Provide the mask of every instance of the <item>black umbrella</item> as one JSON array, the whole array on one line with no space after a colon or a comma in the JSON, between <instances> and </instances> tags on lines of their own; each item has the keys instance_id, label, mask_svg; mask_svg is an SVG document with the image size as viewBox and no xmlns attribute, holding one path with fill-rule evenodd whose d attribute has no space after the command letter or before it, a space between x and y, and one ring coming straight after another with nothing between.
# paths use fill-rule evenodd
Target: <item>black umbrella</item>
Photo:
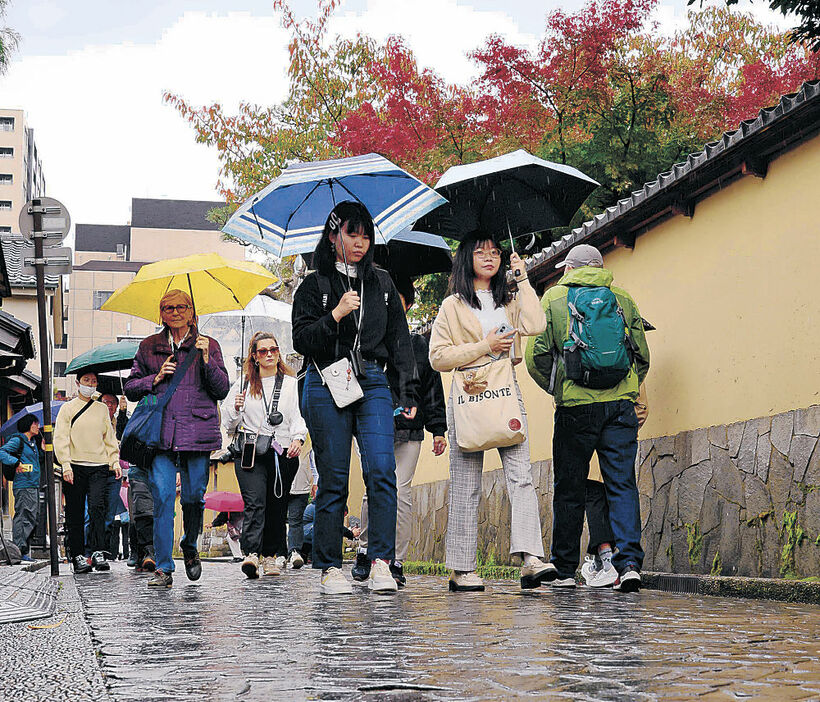
<instances>
[{"instance_id":1,"label":"black umbrella","mask_svg":"<svg viewBox=\"0 0 820 702\"><path fill-rule=\"evenodd\" d=\"M432 273L447 272L452 271L452 254L449 246L441 236L418 231L412 231L408 229L395 236L385 245L377 245L374 252L374 261L398 278L411 278Z\"/></svg>"},{"instance_id":2,"label":"black umbrella","mask_svg":"<svg viewBox=\"0 0 820 702\"><path fill-rule=\"evenodd\" d=\"M522 149L502 156L475 163L449 168L434 188L449 201L416 221L416 228L460 240L474 232L486 233L498 241L507 236L511 238L568 224L580 206L599 184L573 167L554 163L535 157Z\"/></svg>"}]
</instances>

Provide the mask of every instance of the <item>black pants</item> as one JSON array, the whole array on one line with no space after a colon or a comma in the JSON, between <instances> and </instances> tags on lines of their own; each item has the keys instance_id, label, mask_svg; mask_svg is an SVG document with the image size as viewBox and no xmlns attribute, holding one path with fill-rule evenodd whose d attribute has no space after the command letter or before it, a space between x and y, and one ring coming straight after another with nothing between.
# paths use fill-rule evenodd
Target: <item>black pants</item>
<instances>
[{"instance_id":1,"label":"black pants","mask_svg":"<svg viewBox=\"0 0 820 702\"><path fill-rule=\"evenodd\" d=\"M64 481L63 486L66 504L66 521L67 545L71 556L84 555L87 546L91 552L106 550L107 545L105 540L106 494L109 466L105 465L90 466L75 464L71 464L74 478L73 484ZM84 523L85 519L85 503L87 498L90 519L88 544L85 543Z\"/></svg>"},{"instance_id":2,"label":"black pants","mask_svg":"<svg viewBox=\"0 0 820 702\"><path fill-rule=\"evenodd\" d=\"M615 539L611 529L609 511L605 487L602 481L586 480L585 510L589 534L588 553L597 554L599 546L604 543L614 545Z\"/></svg>"},{"instance_id":3,"label":"black pants","mask_svg":"<svg viewBox=\"0 0 820 702\"><path fill-rule=\"evenodd\" d=\"M131 478L129 482L129 490L128 494L129 504L131 544L136 558L140 562L148 555L153 556L153 499L149 483L140 480Z\"/></svg>"},{"instance_id":4,"label":"black pants","mask_svg":"<svg viewBox=\"0 0 820 702\"><path fill-rule=\"evenodd\" d=\"M235 469L245 507L243 527L240 542L244 554L257 553L260 557L273 556L287 556L286 523L290 488L299 466L298 458L289 459L283 456L278 457L278 469L275 450L270 449L262 456L257 456L254 467L249 470L242 469L238 458L235 464Z\"/></svg>"},{"instance_id":5,"label":"black pants","mask_svg":"<svg viewBox=\"0 0 820 702\"><path fill-rule=\"evenodd\" d=\"M604 483L609 511L609 521L618 550L611 562L620 573L628 566L641 570L644 555L641 545L641 527L639 503L634 467L637 450L638 423L634 405L629 399L576 406L560 406L556 409L553 442L553 465L554 475L552 560L561 577L571 577L576 571L580 557L580 541L583 525L589 464L593 453L597 452Z\"/></svg>"},{"instance_id":6,"label":"black pants","mask_svg":"<svg viewBox=\"0 0 820 702\"><path fill-rule=\"evenodd\" d=\"M116 559L120 553L125 560L130 556L129 546L129 540L128 535L130 522L124 523L115 520L111 528L111 536L108 549L113 559Z\"/></svg>"}]
</instances>

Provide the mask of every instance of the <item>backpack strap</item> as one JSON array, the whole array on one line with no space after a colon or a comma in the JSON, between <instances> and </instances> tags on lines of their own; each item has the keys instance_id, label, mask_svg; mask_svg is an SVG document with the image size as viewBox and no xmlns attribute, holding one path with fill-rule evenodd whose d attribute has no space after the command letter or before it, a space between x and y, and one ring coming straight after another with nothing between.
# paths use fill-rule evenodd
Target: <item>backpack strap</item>
<instances>
[{"instance_id":1,"label":"backpack strap","mask_svg":"<svg viewBox=\"0 0 820 702\"><path fill-rule=\"evenodd\" d=\"M322 308L324 313L328 312L328 308L331 290L330 280L325 276L317 272L317 281L322 298Z\"/></svg>"},{"instance_id":2,"label":"backpack strap","mask_svg":"<svg viewBox=\"0 0 820 702\"><path fill-rule=\"evenodd\" d=\"M162 411L169 401L184 377L190 367L199 355L199 351L194 348L189 353L179 370L175 372L169 385L165 393L158 399L155 411Z\"/></svg>"},{"instance_id":3,"label":"backpack strap","mask_svg":"<svg viewBox=\"0 0 820 702\"><path fill-rule=\"evenodd\" d=\"M82 415L82 414L86 412L95 401L91 399L86 402L86 404L71 418L70 426L72 429L75 423Z\"/></svg>"}]
</instances>

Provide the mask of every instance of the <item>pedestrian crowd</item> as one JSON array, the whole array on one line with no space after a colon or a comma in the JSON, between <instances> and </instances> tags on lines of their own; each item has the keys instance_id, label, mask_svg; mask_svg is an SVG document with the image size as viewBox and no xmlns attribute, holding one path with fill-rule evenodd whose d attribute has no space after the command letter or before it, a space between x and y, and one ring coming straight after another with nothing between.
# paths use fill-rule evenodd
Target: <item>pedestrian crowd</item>
<instances>
[{"instance_id":1,"label":"pedestrian crowd","mask_svg":"<svg viewBox=\"0 0 820 702\"><path fill-rule=\"evenodd\" d=\"M436 458L449 449L449 514L445 551L451 592L484 591L484 582L477 572L478 520L484 453L499 452L511 509L509 552L521 561L521 588L575 587L585 516L591 540L580 574L588 586L638 591L642 561L639 502L634 470L638 429L648 412L641 388L650 366L642 318L632 297L614 284L598 250L586 244L573 247L560 265L564 275L540 299L528 281L524 261L481 232L462 239L454 255L449 287L427 339L409 330L406 315L416 301L411 279L396 278L374 264L374 222L365 206L346 200L330 211L313 257L313 270L294 291L291 340L304 361L300 370L287 365L277 335L260 331L250 338L239 377L231 386L218 341L200 333L194 300L185 290L169 289L158 303L163 329L141 341L121 398L107 394L94 401L98 378L91 370L77 375L77 397L60 408L54 432L54 453L62 469L68 551L75 573L109 569L107 558L122 554L138 571L152 571L149 588L172 588L175 502L179 495L183 529L180 545L186 577L197 581L202 571L199 548L211 454L222 449L224 429L244 505L243 512L223 510L210 526L226 525L232 554L246 578L276 577L309 563L321 572L319 590L326 595L352 593L352 584L342 570L344 537L357 540L351 576L374 592L389 593L406 586L403 566L410 550L413 479L428 431ZM519 383L522 359L529 374L554 401L552 543L545 550L538 498L530 461L528 415ZM37 514L40 467L37 419L29 414L17 423L18 432L0 448L0 462L13 473L15 508L13 540L26 555ZM137 456L129 431L145 403L161 407L160 446L143 460L120 461L119 441ZM360 528L347 525L348 487L352 451L358 452L365 486ZM451 374L449 395L445 397L441 374ZM130 420L125 399L139 403ZM120 496L123 474L127 488L125 504Z\"/></svg>"}]
</instances>

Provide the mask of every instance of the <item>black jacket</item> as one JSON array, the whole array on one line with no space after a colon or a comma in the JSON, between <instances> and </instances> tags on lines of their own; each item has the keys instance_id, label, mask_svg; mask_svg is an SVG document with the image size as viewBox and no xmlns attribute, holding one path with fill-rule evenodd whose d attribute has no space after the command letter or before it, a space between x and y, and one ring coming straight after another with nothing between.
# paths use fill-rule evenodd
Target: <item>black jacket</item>
<instances>
[{"instance_id":1,"label":"black jacket","mask_svg":"<svg viewBox=\"0 0 820 702\"><path fill-rule=\"evenodd\" d=\"M422 441L425 427L433 436L446 436L447 429L445 397L440 374L431 367L429 361L429 344L426 338L418 334L411 334L410 338L419 377L419 404L416 416L412 421L400 416L395 418L396 441ZM391 374L387 375L392 389L394 384ZM399 399L394 391L394 402L398 404Z\"/></svg>"},{"instance_id":2,"label":"black jacket","mask_svg":"<svg viewBox=\"0 0 820 702\"><path fill-rule=\"evenodd\" d=\"M364 358L386 366L392 379L399 405L406 407L418 406L418 376L405 314L399 295L388 273L375 268L375 277L365 282L364 313L361 336L361 351ZM294 349L309 361L315 361L320 368L350 354L356 334L355 314L349 314L337 324L331 313L347 289L341 274L329 276L330 290L326 305L323 304L323 294L318 272L314 272L307 276L295 292L292 311L292 336ZM361 292L361 280L350 278L352 289Z\"/></svg>"}]
</instances>

